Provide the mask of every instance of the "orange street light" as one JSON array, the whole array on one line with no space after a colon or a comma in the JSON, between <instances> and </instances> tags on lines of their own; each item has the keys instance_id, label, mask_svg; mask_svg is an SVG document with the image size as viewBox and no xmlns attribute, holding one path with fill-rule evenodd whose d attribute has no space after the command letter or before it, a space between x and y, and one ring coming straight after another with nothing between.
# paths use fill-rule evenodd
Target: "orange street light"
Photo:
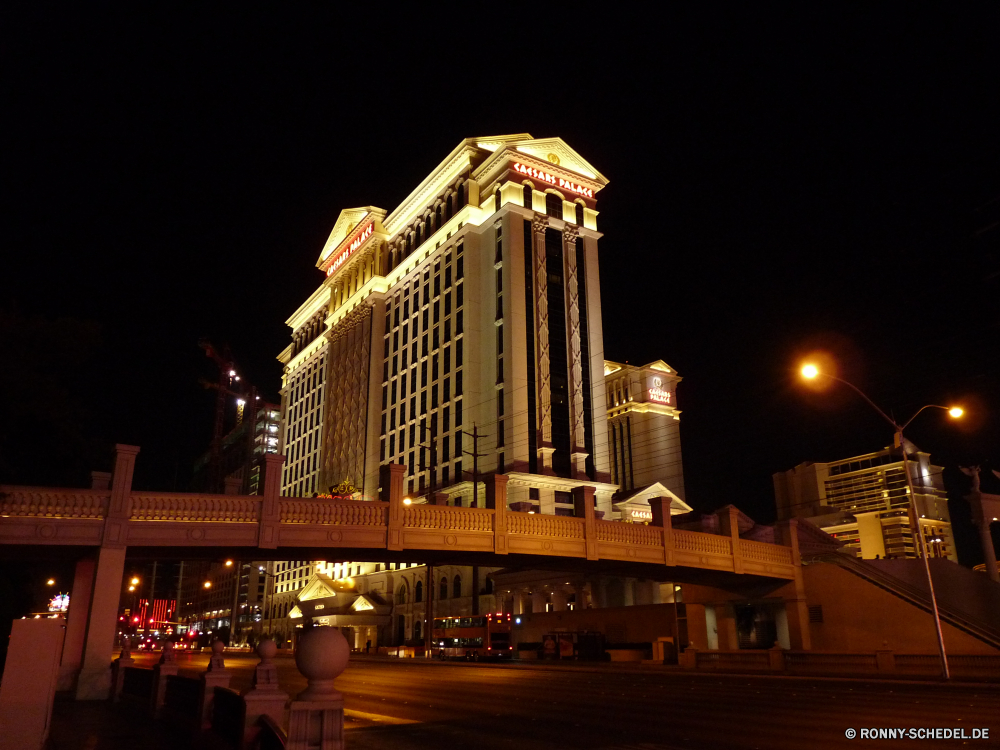
<instances>
[{"instance_id":1,"label":"orange street light","mask_svg":"<svg viewBox=\"0 0 1000 750\"><path fill-rule=\"evenodd\" d=\"M404 497L403 501L402 501L404 505L408 506L412 504L412 500L408 497Z\"/></svg>"},{"instance_id":2,"label":"orange street light","mask_svg":"<svg viewBox=\"0 0 1000 750\"><path fill-rule=\"evenodd\" d=\"M924 561L939 649L944 680L950 679L950 674L939 611L929 564L929 556L926 539L919 526L914 489L910 472L904 435L904 431L915 418L926 409L934 408L946 411L953 418L961 418L965 411L959 406L948 407L932 404L923 406L901 425L879 408L869 397L853 384L841 378L821 371L815 364L805 363L800 371L803 378L811 380L821 376L840 383L850 388L860 396L881 416L892 426L895 432L895 445L900 449L908 495L911 533L915 538L915 547L918 543Z\"/></svg>"},{"instance_id":3,"label":"orange street light","mask_svg":"<svg viewBox=\"0 0 1000 750\"><path fill-rule=\"evenodd\" d=\"M227 567L231 567L233 564L233 560L229 559L228 558L225 562L225 566Z\"/></svg>"},{"instance_id":4,"label":"orange street light","mask_svg":"<svg viewBox=\"0 0 1000 750\"><path fill-rule=\"evenodd\" d=\"M48 586L52 586L56 583L55 579L50 578L46 582Z\"/></svg>"},{"instance_id":5,"label":"orange street light","mask_svg":"<svg viewBox=\"0 0 1000 750\"><path fill-rule=\"evenodd\" d=\"M208 589L212 587L212 585L211 581L205 581L203 585L205 589Z\"/></svg>"},{"instance_id":6,"label":"orange street light","mask_svg":"<svg viewBox=\"0 0 1000 750\"><path fill-rule=\"evenodd\" d=\"M137 577L133 577L130 582L132 586L136 586L140 583L140 579Z\"/></svg>"}]
</instances>

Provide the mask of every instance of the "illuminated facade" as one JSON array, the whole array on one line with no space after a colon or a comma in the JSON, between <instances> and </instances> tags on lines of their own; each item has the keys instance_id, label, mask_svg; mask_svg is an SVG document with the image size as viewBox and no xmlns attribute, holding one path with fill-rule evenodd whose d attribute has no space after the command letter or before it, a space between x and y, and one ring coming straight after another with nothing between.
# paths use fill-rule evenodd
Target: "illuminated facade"
<instances>
[{"instance_id":1,"label":"illuminated facade","mask_svg":"<svg viewBox=\"0 0 1000 750\"><path fill-rule=\"evenodd\" d=\"M483 485L474 498L473 453L479 474L499 471L509 475L508 501L529 503L542 513L571 513L570 490L584 483L594 487L597 508L612 517L612 497L621 484L612 480L605 397L596 196L608 181L559 138L539 139L523 134L463 141L392 213L372 206L342 211L316 264L325 280L288 321L294 341L278 357L284 363L282 448L286 458L282 487L284 495L308 496L348 480L363 498L377 497L380 465L392 462L406 465L408 493L425 497L433 489L446 493L449 504L482 504Z\"/></svg>"},{"instance_id":2,"label":"illuminated facade","mask_svg":"<svg viewBox=\"0 0 1000 750\"><path fill-rule=\"evenodd\" d=\"M880 451L829 463L803 463L791 470L773 474L773 480L779 520L806 518L842 543L860 558L912 558L920 556L911 529L908 491L900 449L887 448ZM957 561L946 496L941 476L941 468L930 463L929 454L911 449L909 461L909 470L914 489L919 527L925 538L929 555Z\"/></svg>"},{"instance_id":3,"label":"illuminated facade","mask_svg":"<svg viewBox=\"0 0 1000 750\"><path fill-rule=\"evenodd\" d=\"M608 361L604 363L611 477L624 493L632 493L657 482L682 501L685 497L679 429L680 411L676 407L676 388L681 379L673 368L659 360L640 367Z\"/></svg>"}]
</instances>

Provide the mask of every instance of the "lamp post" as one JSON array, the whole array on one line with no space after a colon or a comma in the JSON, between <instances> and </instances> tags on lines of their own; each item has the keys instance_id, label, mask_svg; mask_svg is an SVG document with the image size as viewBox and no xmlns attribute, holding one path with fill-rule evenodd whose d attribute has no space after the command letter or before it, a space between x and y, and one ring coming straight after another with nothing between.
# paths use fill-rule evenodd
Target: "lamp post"
<instances>
[{"instance_id":1,"label":"lamp post","mask_svg":"<svg viewBox=\"0 0 1000 750\"><path fill-rule=\"evenodd\" d=\"M273 582L274 574L266 570L265 566L261 565L258 568L258 573L265 577L265 606L268 616L267 634L272 636L271 629L272 621L273 589Z\"/></svg>"},{"instance_id":2,"label":"lamp post","mask_svg":"<svg viewBox=\"0 0 1000 750\"><path fill-rule=\"evenodd\" d=\"M942 669L944 679L949 680L950 676L939 611L930 568L927 544L922 531L919 526L914 489L908 463L904 433L905 428L922 412L932 408L945 410L953 418L960 418L965 412L958 406L947 407L931 404L923 406L901 425L887 415L865 394L858 388L848 381L821 371L814 364L805 364L801 371L803 377L810 380L821 376L845 385L857 393L884 419L894 428L894 442L901 449L904 473L908 494L911 532L919 538L919 546L924 562Z\"/></svg>"}]
</instances>

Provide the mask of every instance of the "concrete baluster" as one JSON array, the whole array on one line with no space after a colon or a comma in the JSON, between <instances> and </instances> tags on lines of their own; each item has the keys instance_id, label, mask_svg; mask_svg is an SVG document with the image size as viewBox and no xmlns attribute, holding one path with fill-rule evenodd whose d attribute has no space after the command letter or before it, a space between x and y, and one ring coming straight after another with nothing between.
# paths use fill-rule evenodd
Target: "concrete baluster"
<instances>
[{"instance_id":1,"label":"concrete baluster","mask_svg":"<svg viewBox=\"0 0 1000 750\"><path fill-rule=\"evenodd\" d=\"M252 680L252 687L242 693L246 708L246 716L244 740L246 746L250 747L259 731L257 723L261 716L269 716L279 727L284 725L285 711L290 696L279 689L277 669L273 659L278 649L272 639L266 637L257 645L256 652L260 658Z\"/></svg>"},{"instance_id":2,"label":"concrete baluster","mask_svg":"<svg viewBox=\"0 0 1000 750\"><path fill-rule=\"evenodd\" d=\"M134 666L134 660L131 655L129 641L126 635L122 640L122 647L118 658L113 661L112 668L112 701L116 703L120 702L124 679L124 670Z\"/></svg>"},{"instance_id":3,"label":"concrete baluster","mask_svg":"<svg viewBox=\"0 0 1000 750\"><path fill-rule=\"evenodd\" d=\"M167 679L170 676L177 676L178 668L176 661L176 656L171 642L165 642L159 661L153 668L153 678L150 696L150 713L154 719L160 718L165 700Z\"/></svg>"},{"instance_id":4,"label":"concrete baluster","mask_svg":"<svg viewBox=\"0 0 1000 750\"><path fill-rule=\"evenodd\" d=\"M215 640L212 644L212 654L206 672L201 673L200 728L205 729L211 728L212 713L214 697L214 691L216 687L228 688L231 676L230 672L226 669L223 656L225 645L221 640Z\"/></svg>"},{"instance_id":5,"label":"concrete baluster","mask_svg":"<svg viewBox=\"0 0 1000 750\"><path fill-rule=\"evenodd\" d=\"M289 729L286 750L343 750L345 746L344 739L343 695L334 688L334 679L344 671L348 663L350 648L339 630L328 627L316 627L305 631L300 638L295 657L297 668L307 679L308 687L290 703Z\"/></svg>"},{"instance_id":6,"label":"concrete baluster","mask_svg":"<svg viewBox=\"0 0 1000 750\"><path fill-rule=\"evenodd\" d=\"M784 651L776 641L774 645L768 652L769 658L769 670L775 672L783 672L785 668L784 661Z\"/></svg>"}]
</instances>

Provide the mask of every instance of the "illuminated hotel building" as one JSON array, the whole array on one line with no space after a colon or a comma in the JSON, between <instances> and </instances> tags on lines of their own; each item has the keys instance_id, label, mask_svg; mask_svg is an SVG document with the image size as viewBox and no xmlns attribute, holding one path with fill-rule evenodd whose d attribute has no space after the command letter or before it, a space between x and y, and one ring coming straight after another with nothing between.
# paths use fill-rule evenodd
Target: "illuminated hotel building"
<instances>
[{"instance_id":1,"label":"illuminated hotel building","mask_svg":"<svg viewBox=\"0 0 1000 750\"><path fill-rule=\"evenodd\" d=\"M604 363L607 416L609 433L611 478L624 493L633 493L656 483L669 490L682 501L685 497L679 429L680 410L676 409L676 387L681 379L667 363L659 360L640 367L608 361Z\"/></svg>"},{"instance_id":2,"label":"illuminated hotel building","mask_svg":"<svg viewBox=\"0 0 1000 750\"><path fill-rule=\"evenodd\" d=\"M294 342L278 356L285 366L283 385L283 451L286 457L282 487L284 495L309 496L349 480L363 497L377 497L380 464L401 463L407 467L407 491L425 496L432 486L447 494L451 503L472 504L473 451L477 453L479 474L499 471L509 475L508 501L530 503L543 513L570 513L572 487L593 485L598 509L610 516L612 495L652 475L633 461L625 484L612 480L600 292L596 195L608 181L560 138L537 139L523 134L465 140L392 212L372 206L342 211L317 262L324 281L288 321ZM672 383L673 372L661 372L664 384ZM674 417L671 403L660 416ZM636 410L625 419L639 421Z\"/></svg>"},{"instance_id":3,"label":"illuminated hotel building","mask_svg":"<svg viewBox=\"0 0 1000 750\"><path fill-rule=\"evenodd\" d=\"M911 529L908 491L900 449L888 448L880 451L829 463L803 463L788 471L775 473L773 479L779 521L791 518L805 518L835 538L862 559L920 557ZM911 445L909 449L909 467L920 529L924 536L929 556L957 560L946 496L943 486L941 468L930 463L929 454L918 451Z\"/></svg>"}]
</instances>

